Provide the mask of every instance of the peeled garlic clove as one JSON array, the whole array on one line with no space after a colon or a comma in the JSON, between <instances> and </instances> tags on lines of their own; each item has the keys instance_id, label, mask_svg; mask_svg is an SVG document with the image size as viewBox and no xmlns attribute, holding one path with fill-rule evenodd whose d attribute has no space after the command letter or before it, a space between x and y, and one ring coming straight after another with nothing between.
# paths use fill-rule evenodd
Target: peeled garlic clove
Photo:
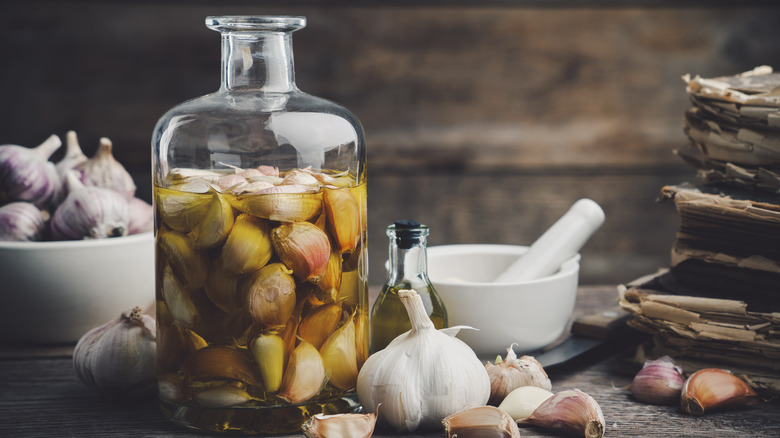
<instances>
[{"instance_id":1,"label":"peeled garlic clove","mask_svg":"<svg viewBox=\"0 0 780 438\"><path fill-rule=\"evenodd\" d=\"M544 401L524 422L532 424L558 432L574 436L583 436L587 438L599 438L603 436L605 428L605 421L600 406L592 397L578 389L574 389L557 393Z\"/></svg>"},{"instance_id":2,"label":"peeled garlic clove","mask_svg":"<svg viewBox=\"0 0 780 438\"><path fill-rule=\"evenodd\" d=\"M342 326L330 335L319 350L327 373L330 374L329 383L337 388L344 390L354 387L356 382L358 373L356 349L355 327L351 316Z\"/></svg>"},{"instance_id":3,"label":"peeled garlic clove","mask_svg":"<svg viewBox=\"0 0 780 438\"><path fill-rule=\"evenodd\" d=\"M252 275L245 281L243 294L246 298L246 307L253 320L267 328L279 328L286 325L296 305L295 282L291 275L292 271L288 270L282 263L272 263L264 267Z\"/></svg>"},{"instance_id":4,"label":"peeled garlic clove","mask_svg":"<svg viewBox=\"0 0 780 438\"><path fill-rule=\"evenodd\" d=\"M203 286L208 270L208 260L205 253L194 248L190 240L184 235L178 232L169 230L159 232L157 236L157 243L174 272L178 275L179 279L186 283L184 285L189 288L198 288Z\"/></svg>"},{"instance_id":5,"label":"peeled garlic clove","mask_svg":"<svg viewBox=\"0 0 780 438\"><path fill-rule=\"evenodd\" d=\"M139 397L150 393L154 390L156 378L156 349L155 322L153 318L142 313L141 309L137 307L129 311L125 312L116 319L91 330L81 337L76 345L73 355L73 364L78 378L88 386L97 390L110 397Z\"/></svg>"},{"instance_id":6,"label":"peeled garlic clove","mask_svg":"<svg viewBox=\"0 0 780 438\"><path fill-rule=\"evenodd\" d=\"M210 345L192 353L182 365L182 370L189 380L196 381L223 379L238 381L255 386L262 387L262 380L254 365L245 353L236 348L224 346Z\"/></svg>"},{"instance_id":7,"label":"peeled garlic clove","mask_svg":"<svg viewBox=\"0 0 780 438\"><path fill-rule=\"evenodd\" d=\"M56 135L52 135L36 148L29 148L11 144L0 145L0 203L16 201L23 201L30 202L41 208L48 208L57 203L62 195L62 184L54 163L47 160L62 145L61 140Z\"/></svg>"},{"instance_id":8,"label":"peeled garlic clove","mask_svg":"<svg viewBox=\"0 0 780 438\"><path fill-rule=\"evenodd\" d=\"M284 364L286 357L284 340L276 334L261 334L250 342L249 348L259 369L264 385L265 390L269 392L274 392L278 391L282 381L284 368Z\"/></svg>"},{"instance_id":9,"label":"peeled garlic clove","mask_svg":"<svg viewBox=\"0 0 780 438\"><path fill-rule=\"evenodd\" d=\"M285 223L272 230L271 235L272 244L281 261L290 268L297 277L304 281L308 280L317 283L322 277L326 271L331 252L329 240L327 234L309 222L295 222L293 223Z\"/></svg>"},{"instance_id":10,"label":"peeled garlic clove","mask_svg":"<svg viewBox=\"0 0 780 438\"><path fill-rule=\"evenodd\" d=\"M241 405L254 399L246 390L229 384L225 384L218 386L202 390L196 393L192 398L198 405L211 408L224 408Z\"/></svg>"},{"instance_id":11,"label":"peeled garlic clove","mask_svg":"<svg viewBox=\"0 0 780 438\"><path fill-rule=\"evenodd\" d=\"M488 438L493 437L500 438L504 437L513 438L520 438L520 432L515 422L507 413L502 410L492 406L481 406L479 407L469 408L444 418L442 422L444 426L447 438L466 437L483 437Z\"/></svg>"},{"instance_id":12,"label":"peeled garlic clove","mask_svg":"<svg viewBox=\"0 0 780 438\"><path fill-rule=\"evenodd\" d=\"M272 255L272 248L269 223L263 220L248 214L241 214L236 218L221 252L222 261L226 269L238 275L248 274L262 268L270 259Z\"/></svg>"},{"instance_id":13,"label":"peeled garlic clove","mask_svg":"<svg viewBox=\"0 0 780 438\"><path fill-rule=\"evenodd\" d=\"M334 302L338 297L342 282L342 256L337 250L333 249L332 250L326 266L325 272L321 279L317 282L317 286L310 300L314 305L320 305Z\"/></svg>"},{"instance_id":14,"label":"peeled garlic clove","mask_svg":"<svg viewBox=\"0 0 780 438\"><path fill-rule=\"evenodd\" d=\"M369 355L369 322L368 313L363 311L358 310L355 317L356 343L356 348L358 368L361 368Z\"/></svg>"},{"instance_id":15,"label":"peeled garlic clove","mask_svg":"<svg viewBox=\"0 0 780 438\"><path fill-rule=\"evenodd\" d=\"M87 187L79 181L75 173L71 172L67 177L68 195L57 208L52 217L51 224L52 235L55 240L69 240L92 239L125 236L129 229L130 212L127 199L118 193L110 189L98 187Z\"/></svg>"},{"instance_id":16,"label":"peeled garlic clove","mask_svg":"<svg viewBox=\"0 0 780 438\"><path fill-rule=\"evenodd\" d=\"M161 294L169 312L175 321L185 327L192 327L198 323L201 319L198 309L192 297L194 291L186 287L179 279L174 272L170 265L166 265L162 275Z\"/></svg>"},{"instance_id":17,"label":"peeled garlic clove","mask_svg":"<svg viewBox=\"0 0 780 438\"><path fill-rule=\"evenodd\" d=\"M761 401L756 392L740 378L725 370L713 368L698 370L686 380L682 388L681 405L684 412L690 414L701 415L710 410L733 407L744 407L754 405Z\"/></svg>"},{"instance_id":18,"label":"peeled garlic clove","mask_svg":"<svg viewBox=\"0 0 780 438\"><path fill-rule=\"evenodd\" d=\"M377 413L363 414L352 413L327 415L321 413L311 416L302 426L302 431L307 438L368 438L372 436L375 426L377 417Z\"/></svg>"},{"instance_id":19,"label":"peeled garlic clove","mask_svg":"<svg viewBox=\"0 0 780 438\"><path fill-rule=\"evenodd\" d=\"M531 356L523 356L518 359L513 349L514 344L507 349L507 357L502 361L495 364L487 363L485 367L491 380L491 396L488 403L492 405L497 405L514 389L524 386L536 386L546 390L550 391L552 387L550 380L540 363L536 359Z\"/></svg>"},{"instance_id":20,"label":"peeled garlic clove","mask_svg":"<svg viewBox=\"0 0 780 438\"><path fill-rule=\"evenodd\" d=\"M156 190L156 205L159 211L163 223L172 229L184 233L188 233L202 220L208 210L212 198L208 194L194 193L161 188L156 189Z\"/></svg>"},{"instance_id":21,"label":"peeled garlic clove","mask_svg":"<svg viewBox=\"0 0 780 438\"><path fill-rule=\"evenodd\" d=\"M262 193L278 187L297 187L295 186L274 186L274 187L247 195L238 195L231 200L231 204L238 210L258 217L281 222L289 222L306 221L318 215L322 208L322 192L312 193Z\"/></svg>"},{"instance_id":22,"label":"peeled garlic clove","mask_svg":"<svg viewBox=\"0 0 780 438\"><path fill-rule=\"evenodd\" d=\"M360 236L361 226L360 206L358 201L352 193L347 189L331 189L325 188L323 198L324 205L331 231L335 241L335 245L340 253L355 251Z\"/></svg>"},{"instance_id":23,"label":"peeled garlic clove","mask_svg":"<svg viewBox=\"0 0 780 438\"><path fill-rule=\"evenodd\" d=\"M188 235L192 241L195 248L201 249L214 247L224 242L232 228L234 223L234 218L233 209L224 197L220 193L214 192L208 209L205 215L202 219Z\"/></svg>"},{"instance_id":24,"label":"peeled garlic clove","mask_svg":"<svg viewBox=\"0 0 780 438\"><path fill-rule=\"evenodd\" d=\"M326 340L336 329L341 318L342 309L341 308L341 303L332 303L317 308L310 312L300 323L298 327L298 336L303 339L312 344L315 348L320 349Z\"/></svg>"},{"instance_id":25,"label":"peeled garlic clove","mask_svg":"<svg viewBox=\"0 0 780 438\"><path fill-rule=\"evenodd\" d=\"M238 287L239 279L238 275L226 269L220 257L210 264L204 284L204 291L211 302L221 310L230 313L238 310L244 302Z\"/></svg>"},{"instance_id":26,"label":"peeled garlic clove","mask_svg":"<svg viewBox=\"0 0 780 438\"><path fill-rule=\"evenodd\" d=\"M498 408L506 412L516 421L520 421L525 419L531 415L544 401L553 396L553 392L534 386L524 386L515 389L504 398Z\"/></svg>"},{"instance_id":27,"label":"peeled garlic clove","mask_svg":"<svg viewBox=\"0 0 780 438\"><path fill-rule=\"evenodd\" d=\"M667 355L656 360L650 360L646 361L643 367L635 376L629 388L636 399L645 403L664 405L672 405L678 403L680 399L682 386L684 381L682 374L682 368L675 366L673 359Z\"/></svg>"},{"instance_id":28,"label":"peeled garlic clove","mask_svg":"<svg viewBox=\"0 0 780 438\"><path fill-rule=\"evenodd\" d=\"M132 178L123 165L114 158L112 151L113 146L110 139L102 137L98 149L93 157L85 162L76 167L81 173L81 179L84 184L88 186L102 187L113 190L129 200L135 195L136 187Z\"/></svg>"},{"instance_id":29,"label":"peeled garlic clove","mask_svg":"<svg viewBox=\"0 0 780 438\"><path fill-rule=\"evenodd\" d=\"M32 203L24 202L13 202L0 207L0 241L42 241L47 230L48 213L41 210Z\"/></svg>"},{"instance_id":30,"label":"peeled garlic clove","mask_svg":"<svg viewBox=\"0 0 780 438\"><path fill-rule=\"evenodd\" d=\"M141 199L134 197L129 200L128 204L130 215L128 229L128 235L136 234L153 231L154 227L154 209L152 205Z\"/></svg>"},{"instance_id":31,"label":"peeled garlic clove","mask_svg":"<svg viewBox=\"0 0 780 438\"><path fill-rule=\"evenodd\" d=\"M291 403L297 403L311 398L318 394L325 382L326 375L324 365L321 357L317 349L304 340L301 340L298 345L291 353L288 360L288 364L283 377L281 388L279 396Z\"/></svg>"}]
</instances>

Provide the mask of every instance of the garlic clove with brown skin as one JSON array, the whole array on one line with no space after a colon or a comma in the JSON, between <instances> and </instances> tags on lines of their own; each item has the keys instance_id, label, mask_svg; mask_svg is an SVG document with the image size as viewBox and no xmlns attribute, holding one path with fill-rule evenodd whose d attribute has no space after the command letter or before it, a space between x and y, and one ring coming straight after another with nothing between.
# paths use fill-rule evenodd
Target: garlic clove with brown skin
<instances>
[{"instance_id":1,"label":"garlic clove with brown skin","mask_svg":"<svg viewBox=\"0 0 780 438\"><path fill-rule=\"evenodd\" d=\"M505 438L518 438L521 436L518 426L508 413L502 410L492 406L481 406L463 410L444 418L442 422L445 428L445 433L448 438L466 437Z\"/></svg>"},{"instance_id":2,"label":"garlic clove with brown skin","mask_svg":"<svg viewBox=\"0 0 780 438\"><path fill-rule=\"evenodd\" d=\"M681 392L684 380L681 367L675 365L673 359L668 356L664 356L656 360L650 360L646 361L643 367L635 376L629 388L636 399L645 403L663 405L671 405L676 404L680 401Z\"/></svg>"},{"instance_id":3,"label":"garlic clove with brown skin","mask_svg":"<svg viewBox=\"0 0 780 438\"><path fill-rule=\"evenodd\" d=\"M79 165L75 168L80 172L81 180L85 185L90 186L107 188L115 191L123 196L128 200L135 196L136 186L132 177L127 171L122 164L115 159L112 151L113 145L110 139L102 137L98 149L93 157Z\"/></svg>"},{"instance_id":4,"label":"garlic clove with brown skin","mask_svg":"<svg viewBox=\"0 0 780 438\"><path fill-rule=\"evenodd\" d=\"M605 431L605 421L600 406L592 397L578 389L573 389L557 393L540 404L529 417L522 422L539 426L554 431L568 435L589 438L601 438Z\"/></svg>"},{"instance_id":5,"label":"garlic clove with brown skin","mask_svg":"<svg viewBox=\"0 0 780 438\"><path fill-rule=\"evenodd\" d=\"M53 238L59 240L70 240L93 239L124 236L128 233L130 214L128 203L126 199L113 190L97 187L87 187L82 184L74 172L70 172L67 178L68 194L64 201L59 205L52 216L51 227Z\"/></svg>"},{"instance_id":6,"label":"garlic clove with brown skin","mask_svg":"<svg viewBox=\"0 0 780 438\"><path fill-rule=\"evenodd\" d=\"M52 135L40 145L34 148L30 148L10 144L0 145L0 204L16 201L23 201L30 202L43 209L51 208L59 202L63 195L62 182L54 164L47 159L63 144L58 136Z\"/></svg>"},{"instance_id":7,"label":"garlic clove with brown skin","mask_svg":"<svg viewBox=\"0 0 780 438\"><path fill-rule=\"evenodd\" d=\"M499 355L494 365L488 362L485 366L491 381L491 396L488 404L496 406L512 391L517 388L524 386L535 386L550 391L552 387L550 380L542 366L536 359L531 356L523 356L518 359L513 349L514 344L507 348L507 356L502 362Z\"/></svg>"},{"instance_id":8,"label":"garlic clove with brown skin","mask_svg":"<svg viewBox=\"0 0 780 438\"><path fill-rule=\"evenodd\" d=\"M136 307L104 325L94 328L81 337L73 352L73 364L78 378L88 386L112 398L128 397L132 398L144 396L152 393L155 387L156 377L156 347L155 322L153 318L142 313L140 308Z\"/></svg>"},{"instance_id":9,"label":"garlic clove with brown skin","mask_svg":"<svg viewBox=\"0 0 780 438\"><path fill-rule=\"evenodd\" d=\"M326 415L321 413L311 416L302 426L302 431L307 438L368 438L372 436L375 426L377 417L377 413L362 414L353 413Z\"/></svg>"},{"instance_id":10,"label":"garlic clove with brown skin","mask_svg":"<svg viewBox=\"0 0 780 438\"><path fill-rule=\"evenodd\" d=\"M710 410L737 407L745 407L754 405L762 401L757 393L744 381L727 370L712 368L708 368L697 371L686 379L682 387L681 406L683 411L688 414L701 415Z\"/></svg>"},{"instance_id":11,"label":"garlic clove with brown skin","mask_svg":"<svg viewBox=\"0 0 780 438\"><path fill-rule=\"evenodd\" d=\"M47 212L41 210L32 203L24 202L13 202L0 207L0 241L39 241L43 239L48 227L49 216Z\"/></svg>"}]
</instances>

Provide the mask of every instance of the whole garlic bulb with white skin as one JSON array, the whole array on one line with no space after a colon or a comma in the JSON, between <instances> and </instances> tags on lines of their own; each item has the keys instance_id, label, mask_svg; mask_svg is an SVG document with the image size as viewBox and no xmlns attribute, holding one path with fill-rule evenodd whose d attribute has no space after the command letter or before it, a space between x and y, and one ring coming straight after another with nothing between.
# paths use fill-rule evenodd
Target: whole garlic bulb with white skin
<instances>
[{"instance_id":1,"label":"whole garlic bulb with white skin","mask_svg":"<svg viewBox=\"0 0 780 438\"><path fill-rule=\"evenodd\" d=\"M110 139L104 137L100 139L100 145L94 156L85 162L75 167L81 174L81 180L85 185L111 189L123 195L126 199L130 199L135 195L136 187L131 175L127 171L122 164L115 159L112 152L112 143Z\"/></svg>"},{"instance_id":2,"label":"whole garlic bulb with white skin","mask_svg":"<svg viewBox=\"0 0 780 438\"><path fill-rule=\"evenodd\" d=\"M78 166L88 161L88 157L83 152L80 146L76 132L71 130L66 133L66 151L64 156L55 166L62 180L66 179L68 172L74 169Z\"/></svg>"},{"instance_id":3,"label":"whole garlic bulb with white skin","mask_svg":"<svg viewBox=\"0 0 780 438\"><path fill-rule=\"evenodd\" d=\"M128 234L137 234L152 231L154 227L154 209L152 205L145 201L137 197L133 197L128 201L129 213L130 213L129 222Z\"/></svg>"},{"instance_id":4,"label":"whole garlic bulb with white skin","mask_svg":"<svg viewBox=\"0 0 780 438\"><path fill-rule=\"evenodd\" d=\"M524 386L535 386L550 391L552 387L550 379L539 362L533 356L523 356L518 359L514 352L512 344L507 350L507 356L502 362L498 356L495 364L486 363L485 367L490 378L491 382L491 395L488 403L492 405L497 406L511 392L515 389Z\"/></svg>"},{"instance_id":5,"label":"whole garlic bulb with white skin","mask_svg":"<svg viewBox=\"0 0 780 438\"><path fill-rule=\"evenodd\" d=\"M44 235L48 228L48 222L49 216L47 212L41 210L31 203L25 202L13 202L0 207L0 241L39 241L43 239Z\"/></svg>"},{"instance_id":6,"label":"whole garlic bulb with white skin","mask_svg":"<svg viewBox=\"0 0 780 438\"><path fill-rule=\"evenodd\" d=\"M73 364L78 378L88 386L112 398L120 398L124 397L135 398L153 393L156 380L156 349L155 320L150 316L142 313L141 308L137 307L123 313L117 318L101 326L94 328L81 337L73 352Z\"/></svg>"},{"instance_id":7,"label":"whole garlic bulb with white skin","mask_svg":"<svg viewBox=\"0 0 780 438\"><path fill-rule=\"evenodd\" d=\"M411 432L421 428L442 428L442 420L446 417L467 408L485 405L490 394L490 381L484 366L470 347L459 339L436 329L427 314L420 296L413 290L402 290L398 294L410 318L412 329L398 336L385 348L368 357L358 374L357 385L358 399L367 412L376 412L378 405L382 405L379 422L390 426L400 432Z\"/></svg>"},{"instance_id":8,"label":"whole garlic bulb with white skin","mask_svg":"<svg viewBox=\"0 0 780 438\"><path fill-rule=\"evenodd\" d=\"M52 135L38 147L32 148L8 144L0 146L0 204L16 201L25 201L33 203L41 208L47 208L58 202L62 195L62 183L54 164L47 159L62 145L61 140L56 135Z\"/></svg>"},{"instance_id":9,"label":"whole garlic bulb with white skin","mask_svg":"<svg viewBox=\"0 0 780 438\"><path fill-rule=\"evenodd\" d=\"M664 356L656 360L647 360L644 364L643 368L636 374L629 388L636 399L644 403L664 405L673 405L679 403L682 389L684 381L682 368L674 364L674 360L668 356Z\"/></svg>"},{"instance_id":10,"label":"whole garlic bulb with white skin","mask_svg":"<svg viewBox=\"0 0 780 438\"><path fill-rule=\"evenodd\" d=\"M59 240L69 240L90 239L125 236L128 232L130 216L128 201L120 194L110 189L98 187L88 187L81 183L74 172L70 172L67 177L68 195L55 211L50 223L53 238Z\"/></svg>"}]
</instances>

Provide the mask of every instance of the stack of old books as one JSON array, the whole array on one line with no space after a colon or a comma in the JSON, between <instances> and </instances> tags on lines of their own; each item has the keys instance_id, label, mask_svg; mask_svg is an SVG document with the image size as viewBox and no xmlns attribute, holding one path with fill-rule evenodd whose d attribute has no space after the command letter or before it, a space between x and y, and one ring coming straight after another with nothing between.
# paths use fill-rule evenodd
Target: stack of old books
<instances>
[{"instance_id":1,"label":"stack of old books","mask_svg":"<svg viewBox=\"0 0 780 438\"><path fill-rule=\"evenodd\" d=\"M680 223L669 267L620 287L619 299L622 306L634 314L629 325L653 335L651 340L639 353L651 358L670 355L688 372L707 367L725 368L743 377L758 390L768 394L780 395L780 76L766 66L736 76L711 79L687 78L687 92L694 106L685 113L685 131L690 140L690 146L676 153L698 170L697 184L670 185L662 188L658 199L675 203Z\"/></svg>"}]
</instances>

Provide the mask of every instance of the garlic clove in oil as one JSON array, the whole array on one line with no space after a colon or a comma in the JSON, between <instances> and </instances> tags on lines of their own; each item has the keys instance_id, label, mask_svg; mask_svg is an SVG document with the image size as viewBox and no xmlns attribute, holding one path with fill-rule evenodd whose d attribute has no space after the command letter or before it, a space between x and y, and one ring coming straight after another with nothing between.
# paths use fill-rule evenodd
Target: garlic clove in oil
<instances>
[{"instance_id":1,"label":"garlic clove in oil","mask_svg":"<svg viewBox=\"0 0 780 438\"><path fill-rule=\"evenodd\" d=\"M32 203L24 202L12 202L0 207L0 241L38 241L43 240L47 230L49 216L47 212L41 210Z\"/></svg>"},{"instance_id":2,"label":"garlic clove in oil","mask_svg":"<svg viewBox=\"0 0 780 438\"><path fill-rule=\"evenodd\" d=\"M201 316L197 306L192 298L196 290L187 287L182 283L174 272L170 265L166 265L163 271L161 286L161 294L170 314L177 323L184 327L193 327L201 320Z\"/></svg>"},{"instance_id":3,"label":"garlic clove in oil","mask_svg":"<svg viewBox=\"0 0 780 438\"><path fill-rule=\"evenodd\" d=\"M341 303L332 303L317 308L310 312L300 323L298 327L298 336L312 344L315 348L320 349L327 339L336 329L341 318L342 310Z\"/></svg>"},{"instance_id":4,"label":"garlic clove in oil","mask_svg":"<svg viewBox=\"0 0 780 438\"><path fill-rule=\"evenodd\" d=\"M605 431L605 421L599 404L589 395L577 389L559 392L542 402L524 422L532 424L561 433L574 436L583 436L587 438L599 438L603 436Z\"/></svg>"},{"instance_id":5,"label":"garlic clove in oil","mask_svg":"<svg viewBox=\"0 0 780 438\"><path fill-rule=\"evenodd\" d=\"M268 334L261 334L250 342L249 348L260 371L266 391L270 392L274 392L278 391L282 381L286 356L284 340L277 334L270 333Z\"/></svg>"},{"instance_id":6,"label":"garlic clove in oil","mask_svg":"<svg viewBox=\"0 0 780 438\"><path fill-rule=\"evenodd\" d=\"M262 388L262 379L255 366L244 351L238 348L218 345L211 345L193 352L182 365L181 369L190 381L204 381L216 379L223 379L241 382Z\"/></svg>"},{"instance_id":7,"label":"garlic clove in oil","mask_svg":"<svg viewBox=\"0 0 780 438\"><path fill-rule=\"evenodd\" d=\"M221 257L224 267L235 274L242 275L251 273L263 267L270 259L272 255L272 247L270 233L270 226L268 222L248 214L240 214L235 220L226 240L221 253Z\"/></svg>"},{"instance_id":8,"label":"garlic clove in oil","mask_svg":"<svg viewBox=\"0 0 780 438\"><path fill-rule=\"evenodd\" d=\"M535 386L550 391L552 387L550 380L540 363L533 356L523 356L518 359L513 349L514 344L507 349L507 357L501 362L500 355L495 364L488 362L485 366L491 381L491 396L488 403L495 406L501 403L504 397L515 389L524 386Z\"/></svg>"},{"instance_id":9,"label":"garlic clove in oil","mask_svg":"<svg viewBox=\"0 0 780 438\"><path fill-rule=\"evenodd\" d=\"M204 284L208 269L208 259L205 252L194 248L191 241L183 234L179 232L171 230L167 230L158 232L157 239L157 243L169 264L178 277L186 282L185 286L189 288L200 288Z\"/></svg>"},{"instance_id":10,"label":"garlic clove in oil","mask_svg":"<svg viewBox=\"0 0 780 438\"><path fill-rule=\"evenodd\" d=\"M58 240L73 240L118 237L127 235L129 229L130 213L128 202L123 196L113 190L99 187L88 187L81 183L74 172L70 172L67 177L68 196L59 205L52 216L51 223L52 236Z\"/></svg>"},{"instance_id":11,"label":"garlic clove in oil","mask_svg":"<svg viewBox=\"0 0 780 438\"><path fill-rule=\"evenodd\" d=\"M682 388L684 380L681 367L675 365L673 359L668 356L664 356L656 360L650 360L646 361L643 367L635 376L629 388L636 399L645 403L664 405L671 405L679 403Z\"/></svg>"},{"instance_id":12,"label":"garlic clove in oil","mask_svg":"<svg viewBox=\"0 0 780 438\"><path fill-rule=\"evenodd\" d=\"M469 437L494 438L519 438L521 435L518 427L514 420L507 413L502 410L492 406L480 406L463 410L444 418L442 422L445 429L445 433L448 438Z\"/></svg>"},{"instance_id":13,"label":"garlic clove in oil","mask_svg":"<svg viewBox=\"0 0 780 438\"><path fill-rule=\"evenodd\" d=\"M234 223L234 218L233 209L224 197L219 192L213 192L211 200L208 210L203 218L187 236L192 240L194 248L212 248L224 242L232 228Z\"/></svg>"},{"instance_id":14,"label":"garlic clove in oil","mask_svg":"<svg viewBox=\"0 0 780 438\"><path fill-rule=\"evenodd\" d=\"M299 279L306 281L318 282L326 272L331 253L331 249L328 235L315 225L308 222L295 222L293 223L284 223L273 229L271 233L271 241L276 252L284 264L288 266Z\"/></svg>"},{"instance_id":15,"label":"garlic clove in oil","mask_svg":"<svg viewBox=\"0 0 780 438\"><path fill-rule=\"evenodd\" d=\"M710 410L735 407L745 407L755 405L761 401L757 393L744 381L727 370L712 368L700 370L691 375L684 383L682 388L681 405L683 411L688 414L701 415Z\"/></svg>"},{"instance_id":16,"label":"garlic clove in oil","mask_svg":"<svg viewBox=\"0 0 780 438\"><path fill-rule=\"evenodd\" d=\"M258 217L281 222L295 222L306 221L320 214L322 207L322 192L311 193L307 190L294 192L279 192L285 190L297 189L297 186L274 186L253 194L263 194L263 196L255 196L251 194L247 196L239 195L231 199L231 204L238 210Z\"/></svg>"},{"instance_id":17,"label":"garlic clove in oil","mask_svg":"<svg viewBox=\"0 0 780 438\"><path fill-rule=\"evenodd\" d=\"M273 263L263 267L245 280L242 294L245 298L247 310L254 321L265 328L281 328L286 325L296 305L295 281L291 275L292 272L280 263Z\"/></svg>"},{"instance_id":18,"label":"garlic clove in oil","mask_svg":"<svg viewBox=\"0 0 780 438\"><path fill-rule=\"evenodd\" d=\"M524 420L532 414L544 401L553 396L553 392L534 386L524 386L515 389L506 396L499 405L498 408L506 412L516 421Z\"/></svg>"},{"instance_id":19,"label":"garlic clove in oil","mask_svg":"<svg viewBox=\"0 0 780 438\"><path fill-rule=\"evenodd\" d=\"M329 383L339 389L346 390L354 387L358 375L355 326L353 322L354 317L350 317L343 325L330 335L320 349L320 351L326 371L330 376Z\"/></svg>"},{"instance_id":20,"label":"garlic clove in oil","mask_svg":"<svg viewBox=\"0 0 780 438\"><path fill-rule=\"evenodd\" d=\"M341 253L354 251L357 245L360 233L361 227L360 207L358 201L348 189L332 189L324 188L323 203L327 213L328 223L334 237L336 249Z\"/></svg>"},{"instance_id":21,"label":"garlic clove in oil","mask_svg":"<svg viewBox=\"0 0 780 438\"><path fill-rule=\"evenodd\" d=\"M156 379L156 349L155 322L153 318L145 314L137 307L129 311L124 312L117 318L101 326L94 328L81 337L76 345L73 355L73 364L78 378L88 386L110 397L142 397L154 391Z\"/></svg>"},{"instance_id":22,"label":"garlic clove in oil","mask_svg":"<svg viewBox=\"0 0 780 438\"><path fill-rule=\"evenodd\" d=\"M319 393L325 383L326 375L323 361L317 349L304 340L300 340L298 346L294 348L289 357L287 368L284 373L279 397L286 400L291 403L298 403L310 399Z\"/></svg>"},{"instance_id":23,"label":"garlic clove in oil","mask_svg":"<svg viewBox=\"0 0 780 438\"><path fill-rule=\"evenodd\" d=\"M163 223L172 229L184 233L189 233L202 219L208 210L212 198L207 194L184 192L186 191L175 191L167 189L156 189L155 204L160 214L160 217Z\"/></svg>"},{"instance_id":24,"label":"garlic clove in oil","mask_svg":"<svg viewBox=\"0 0 780 438\"><path fill-rule=\"evenodd\" d=\"M302 426L302 431L307 438L368 438L372 436L375 426L377 417L377 413L363 414L352 413L327 415L321 413L311 416Z\"/></svg>"}]
</instances>

